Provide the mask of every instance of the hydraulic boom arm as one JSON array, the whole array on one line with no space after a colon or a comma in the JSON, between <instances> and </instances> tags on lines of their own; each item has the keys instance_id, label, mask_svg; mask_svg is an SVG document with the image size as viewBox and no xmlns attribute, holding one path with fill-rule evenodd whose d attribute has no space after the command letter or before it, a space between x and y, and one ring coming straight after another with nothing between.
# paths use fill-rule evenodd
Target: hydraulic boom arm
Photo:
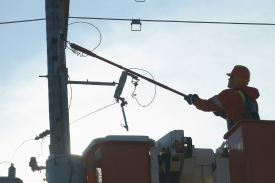
<instances>
[{"instance_id":1,"label":"hydraulic boom arm","mask_svg":"<svg viewBox=\"0 0 275 183\"><path fill-rule=\"evenodd\" d=\"M122 66L110 61L95 54L91 51L84 48L73 43L70 43L71 48L72 48L76 50L84 53L88 55L99 59L110 64L126 71L133 74L150 82L163 88L173 92L184 97L186 95L169 87L151 79L137 73L129 69L125 68Z\"/></svg>"}]
</instances>

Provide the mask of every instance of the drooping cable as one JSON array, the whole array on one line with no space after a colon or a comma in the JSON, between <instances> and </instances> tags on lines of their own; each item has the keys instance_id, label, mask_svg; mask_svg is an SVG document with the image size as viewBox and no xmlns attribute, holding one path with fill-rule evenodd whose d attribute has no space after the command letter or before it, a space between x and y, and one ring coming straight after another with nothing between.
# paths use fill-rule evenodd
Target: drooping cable
<instances>
[{"instance_id":1,"label":"drooping cable","mask_svg":"<svg viewBox=\"0 0 275 183\"><path fill-rule=\"evenodd\" d=\"M70 123L70 125L88 116L99 111L111 106L115 104L117 104L117 102L116 102L114 103L113 103L109 105L99 109L88 114Z\"/></svg>"},{"instance_id":2,"label":"drooping cable","mask_svg":"<svg viewBox=\"0 0 275 183\"><path fill-rule=\"evenodd\" d=\"M1 164L6 163L10 163L12 162L4 161L0 163Z\"/></svg>"},{"instance_id":3,"label":"drooping cable","mask_svg":"<svg viewBox=\"0 0 275 183\"><path fill-rule=\"evenodd\" d=\"M155 87L155 92L152 100L146 105L144 105L140 104L140 103L136 97L137 94L135 94L137 84L135 84L135 87L133 93L131 94L132 98L134 98L141 107L146 107L150 105L154 101L156 94L156 84ZM135 69L144 71L151 75L151 76L154 81L154 78L150 72L146 70L137 68L128 68L132 70Z\"/></svg>"},{"instance_id":4,"label":"drooping cable","mask_svg":"<svg viewBox=\"0 0 275 183\"><path fill-rule=\"evenodd\" d=\"M75 22L68 24L68 26L74 24L79 23L83 23L88 24L92 26L96 29L98 30L96 31L98 31L100 35L100 39L99 44L91 51L93 51L100 46L102 39L102 35L99 29L94 25L90 23L86 22ZM83 56L85 57L84 54ZM71 49L70 47L69 49Z\"/></svg>"},{"instance_id":5,"label":"drooping cable","mask_svg":"<svg viewBox=\"0 0 275 183\"><path fill-rule=\"evenodd\" d=\"M46 138L50 137L48 136L44 138L43 138L41 142L41 154L36 157L36 159L40 157L43 153L43 148L42 144L43 146L43 142Z\"/></svg>"},{"instance_id":6,"label":"drooping cable","mask_svg":"<svg viewBox=\"0 0 275 183\"><path fill-rule=\"evenodd\" d=\"M26 140L17 148L12 157L11 163L12 161L13 163L13 159L18 149L26 142L31 140L35 140L33 139L29 139L27 140Z\"/></svg>"},{"instance_id":7,"label":"drooping cable","mask_svg":"<svg viewBox=\"0 0 275 183\"><path fill-rule=\"evenodd\" d=\"M70 84L71 94L69 108L68 106L68 110L70 110L72 99L72 89L71 82ZM70 78L68 74L69 82L70 80Z\"/></svg>"},{"instance_id":8,"label":"drooping cable","mask_svg":"<svg viewBox=\"0 0 275 183\"><path fill-rule=\"evenodd\" d=\"M58 126L55 130L53 134L54 135L55 134L57 130L61 125L64 121L64 120L67 115L65 115L62 120ZM68 112L70 110L72 99L72 87L70 83L71 94L70 103L68 107ZM70 78L68 74L68 76L70 82Z\"/></svg>"}]
</instances>

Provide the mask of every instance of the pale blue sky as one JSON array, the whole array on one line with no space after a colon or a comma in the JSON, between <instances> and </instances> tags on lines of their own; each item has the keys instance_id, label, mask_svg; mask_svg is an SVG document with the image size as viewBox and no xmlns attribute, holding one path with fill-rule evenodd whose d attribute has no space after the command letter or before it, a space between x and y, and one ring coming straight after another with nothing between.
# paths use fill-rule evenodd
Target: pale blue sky
<instances>
[{"instance_id":1,"label":"pale blue sky","mask_svg":"<svg viewBox=\"0 0 275 183\"><path fill-rule=\"evenodd\" d=\"M214 25L210 24L187 24L142 22L142 32L130 32L130 22L90 20L78 20L70 19L69 22L86 21L93 24L99 28L102 34L102 43L95 51L95 53L129 68L136 67L150 71L156 80L186 94L196 93L202 98L209 98L226 88L228 78L225 73L230 72L234 66L241 64L247 66L251 72L251 81L249 85L258 88L261 95L258 99L261 119L274 120L273 113L275 109L273 95L275 89L274 85L275 51L275 26ZM37 76L47 74L46 55L46 40L45 21L0 25L0 51L1 57L0 78L0 114L1 118L0 139L0 161L10 161L15 150L23 141L32 138L43 131L49 128L48 113L48 107L47 80ZM223 142L223 135L226 131L226 125L224 120L216 117L211 113L206 113L196 110L194 106L189 106L182 97L158 87L155 101L147 108L140 107L131 96L133 87L129 78L122 95L128 100L129 105L125 109L130 131L126 132L120 125L124 123L120 107L116 105L85 118L71 126L71 148L73 154L81 154L86 147L94 138L103 137L107 135L146 135L153 139L157 140L170 131L176 129L183 129L186 135L193 138L193 143L196 147L216 149ZM275 1L245 0L219 1L221 0L197 1L186 0L180 1L148 0L144 3L137 3L133 0L77 0L71 0L70 9L70 16L155 19L178 20L210 21L251 22L275 23ZM73 86L73 98L70 113L71 122L91 112L114 102L113 97L115 87L85 86ZM118 81L121 70L90 57L84 58L77 57L67 50L67 62L70 78L74 80L107 81ZM45 2L33 0L17 1L0 1L0 22L29 19L45 18ZM18 151L14 158L17 174L24 182L42 183L46 173L32 173L28 163L31 156L38 156L40 152L40 141L30 141L23 145ZM69 25L69 35L68 40L91 50L99 43L99 33L91 26L83 24ZM142 80L137 89L137 96L141 103L145 104L150 101L154 93L154 86ZM43 146L44 153L38 160L39 165L44 165L48 155L49 138L44 141ZM0 176L7 176L7 164L0 164ZM139 72L145 75L149 77L145 72Z\"/></svg>"}]
</instances>

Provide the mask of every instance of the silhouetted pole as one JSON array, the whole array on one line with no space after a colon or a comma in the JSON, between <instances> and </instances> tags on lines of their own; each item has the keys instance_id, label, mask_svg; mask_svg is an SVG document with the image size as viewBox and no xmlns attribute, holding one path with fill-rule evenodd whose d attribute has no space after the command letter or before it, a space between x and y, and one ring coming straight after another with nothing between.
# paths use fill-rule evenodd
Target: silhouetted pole
<instances>
[{"instance_id":1,"label":"silhouetted pole","mask_svg":"<svg viewBox=\"0 0 275 183\"><path fill-rule=\"evenodd\" d=\"M50 130L50 148L51 154L70 154L70 143L69 122L68 107L67 86L68 74L66 66L65 55L64 43L61 39L66 39L60 34L64 29L64 22L63 1L59 0L45 0L46 10L46 23L47 45L48 85L49 108Z\"/></svg>"}]
</instances>

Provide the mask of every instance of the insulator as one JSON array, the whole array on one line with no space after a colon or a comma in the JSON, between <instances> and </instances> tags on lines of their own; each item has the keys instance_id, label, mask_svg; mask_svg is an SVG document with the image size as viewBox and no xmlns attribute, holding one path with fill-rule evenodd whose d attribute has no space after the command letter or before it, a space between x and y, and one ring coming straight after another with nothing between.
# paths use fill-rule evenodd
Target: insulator
<instances>
[{"instance_id":1,"label":"insulator","mask_svg":"<svg viewBox=\"0 0 275 183\"><path fill-rule=\"evenodd\" d=\"M118 99L120 98L120 96L122 93L125 83L127 79L127 74L129 74L125 71L123 71L119 80L119 83L115 91L114 97Z\"/></svg>"},{"instance_id":2,"label":"insulator","mask_svg":"<svg viewBox=\"0 0 275 183\"><path fill-rule=\"evenodd\" d=\"M39 134L40 135L36 137L35 140L38 140L43 138L47 136L48 135L50 135L50 130L45 130L45 131Z\"/></svg>"},{"instance_id":3,"label":"insulator","mask_svg":"<svg viewBox=\"0 0 275 183\"><path fill-rule=\"evenodd\" d=\"M35 171L35 169L38 165L37 164L36 158L35 157L31 157L29 164L29 165L32 169L32 171Z\"/></svg>"},{"instance_id":4,"label":"insulator","mask_svg":"<svg viewBox=\"0 0 275 183\"><path fill-rule=\"evenodd\" d=\"M52 154L57 155L58 154L57 145L54 143L53 143L49 145L49 150L51 155Z\"/></svg>"},{"instance_id":5,"label":"insulator","mask_svg":"<svg viewBox=\"0 0 275 183\"><path fill-rule=\"evenodd\" d=\"M15 178L16 174L16 169L13 165L12 163L10 167L9 166L8 177Z\"/></svg>"}]
</instances>

